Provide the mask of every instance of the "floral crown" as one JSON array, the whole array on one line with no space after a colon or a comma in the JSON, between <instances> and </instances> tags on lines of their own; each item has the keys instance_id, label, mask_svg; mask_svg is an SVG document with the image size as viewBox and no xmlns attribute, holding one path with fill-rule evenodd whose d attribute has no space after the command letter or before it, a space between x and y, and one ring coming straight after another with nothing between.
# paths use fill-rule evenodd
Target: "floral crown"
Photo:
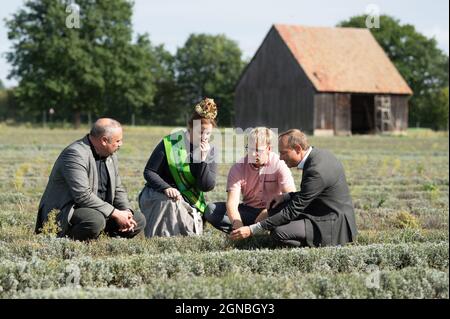
<instances>
[{"instance_id":1,"label":"floral crown","mask_svg":"<svg viewBox=\"0 0 450 319\"><path fill-rule=\"evenodd\" d=\"M196 113L202 117L208 119L215 119L217 115L217 107L213 99L208 98L204 98L200 103L195 106L195 109Z\"/></svg>"}]
</instances>

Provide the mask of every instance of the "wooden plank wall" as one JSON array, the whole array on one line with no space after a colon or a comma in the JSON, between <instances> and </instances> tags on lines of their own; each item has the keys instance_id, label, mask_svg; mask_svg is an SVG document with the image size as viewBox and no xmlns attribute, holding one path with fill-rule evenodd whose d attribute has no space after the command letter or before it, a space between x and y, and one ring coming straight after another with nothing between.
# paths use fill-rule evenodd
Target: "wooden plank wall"
<instances>
[{"instance_id":1,"label":"wooden plank wall","mask_svg":"<svg viewBox=\"0 0 450 319\"><path fill-rule=\"evenodd\" d=\"M235 125L244 129L249 127L262 126L277 128L280 132L291 128L298 128L310 134L314 129L314 96L315 90L303 71L296 61L276 30L272 28L255 56L243 74L235 92Z\"/></svg>"},{"instance_id":2,"label":"wooden plank wall","mask_svg":"<svg viewBox=\"0 0 450 319\"><path fill-rule=\"evenodd\" d=\"M334 130L334 124L335 102L335 94L331 93L317 93L314 98L315 112L315 129L326 130Z\"/></svg>"},{"instance_id":3,"label":"wooden plank wall","mask_svg":"<svg viewBox=\"0 0 450 319\"><path fill-rule=\"evenodd\" d=\"M235 126L244 129L257 126L265 126L273 128L278 128L279 132L292 128L298 128L310 134L315 130L332 131L336 135L351 134L352 128L352 99L350 93L318 93L276 30L272 27L256 54L243 73L235 91ZM393 121L396 130L403 130L407 128L408 120L408 96L393 95L391 100ZM366 114L361 111L354 114L355 120ZM370 126L364 117L358 120L365 126Z\"/></svg>"},{"instance_id":4,"label":"wooden plank wall","mask_svg":"<svg viewBox=\"0 0 450 319\"><path fill-rule=\"evenodd\" d=\"M343 93L335 93L335 118L334 127L335 135L352 135L351 129L352 125L351 104L351 94Z\"/></svg>"},{"instance_id":5,"label":"wooden plank wall","mask_svg":"<svg viewBox=\"0 0 450 319\"><path fill-rule=\"evenodd\" d=\"M391 95L391 111L394 130L398 131L402 131L408 129L408 103L409 97L402 95Z\"/></svg>"}]
</instances>

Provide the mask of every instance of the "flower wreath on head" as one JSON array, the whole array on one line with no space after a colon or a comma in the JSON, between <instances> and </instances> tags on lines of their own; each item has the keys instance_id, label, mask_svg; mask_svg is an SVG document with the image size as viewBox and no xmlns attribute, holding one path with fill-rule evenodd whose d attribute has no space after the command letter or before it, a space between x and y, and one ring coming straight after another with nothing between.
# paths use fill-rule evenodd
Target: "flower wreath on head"
<instances>
[{"instance_id":1,"label":"flower wreath on head","mask_svg":"<svg viewBox=\"0 0 450 319\"><path fill-rule=\"evenodd\" d=\"M195 111L202 117L208 119L215 119L217 115L217 107L213 99L207 98L205 98L205 99L195 106Z\"/></svg>"}]
</instances>

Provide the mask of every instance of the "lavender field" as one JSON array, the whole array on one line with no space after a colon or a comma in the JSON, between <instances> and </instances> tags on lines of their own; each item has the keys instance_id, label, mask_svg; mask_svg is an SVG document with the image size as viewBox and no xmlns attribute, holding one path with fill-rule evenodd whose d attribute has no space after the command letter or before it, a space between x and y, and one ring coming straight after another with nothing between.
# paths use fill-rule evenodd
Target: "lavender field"
<instances>
[{"instance_id":1,"label":"lavender field","mask_svg":"<svg viewBox=\"0 0 450 319\"><path fill-rule=\"evenodd\" d=\"M38 236L33 233L38 203L54 161L64 147L87 133L87 128L79 130L0 126L0 298L449 298L449 151L448 134L413 129L401 136L310 137L311 145L332 150L344 164L356 211L357 223L360 233L356 243L343 247L290 249L274 247L267 234L239 242L232 242L223 234L207 225L203 237L146 239L142 237L131 240L113 239L102 236L96 242L84 243L56 238L50 227L46 233ZM170 127L124 127L124 144L119 153L121 175L133 207L138 208L137 197L144 184L142 172L149 155L162 136L170 132ZM208 194L209 201L225 200L226 177L231 164L220 164L218 182L214 191ZM300 183L301 172L293 170L297 188Z\"/></svg>"}]
</instances>

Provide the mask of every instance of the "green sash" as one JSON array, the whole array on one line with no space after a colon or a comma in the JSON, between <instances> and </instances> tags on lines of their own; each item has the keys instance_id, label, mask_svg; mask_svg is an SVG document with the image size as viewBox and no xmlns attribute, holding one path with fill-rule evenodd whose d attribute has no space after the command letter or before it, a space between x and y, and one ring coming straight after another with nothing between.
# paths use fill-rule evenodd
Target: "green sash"
<instances>
[{"instance_id":1,"label":"green sash","mask_svg":"<svg viewBox=\"0 0 450 319\"><path fill-rule=\"evenodd\" d=\"M203 214L206 208L206 203L203 192L197 189L195 179L191 173L189 163L186 162L188 153L186 148L184 131L180 131L167 136L163 140L169 169L178 189L190 203L193 205Z\"/></svg>"}]
</instances>

